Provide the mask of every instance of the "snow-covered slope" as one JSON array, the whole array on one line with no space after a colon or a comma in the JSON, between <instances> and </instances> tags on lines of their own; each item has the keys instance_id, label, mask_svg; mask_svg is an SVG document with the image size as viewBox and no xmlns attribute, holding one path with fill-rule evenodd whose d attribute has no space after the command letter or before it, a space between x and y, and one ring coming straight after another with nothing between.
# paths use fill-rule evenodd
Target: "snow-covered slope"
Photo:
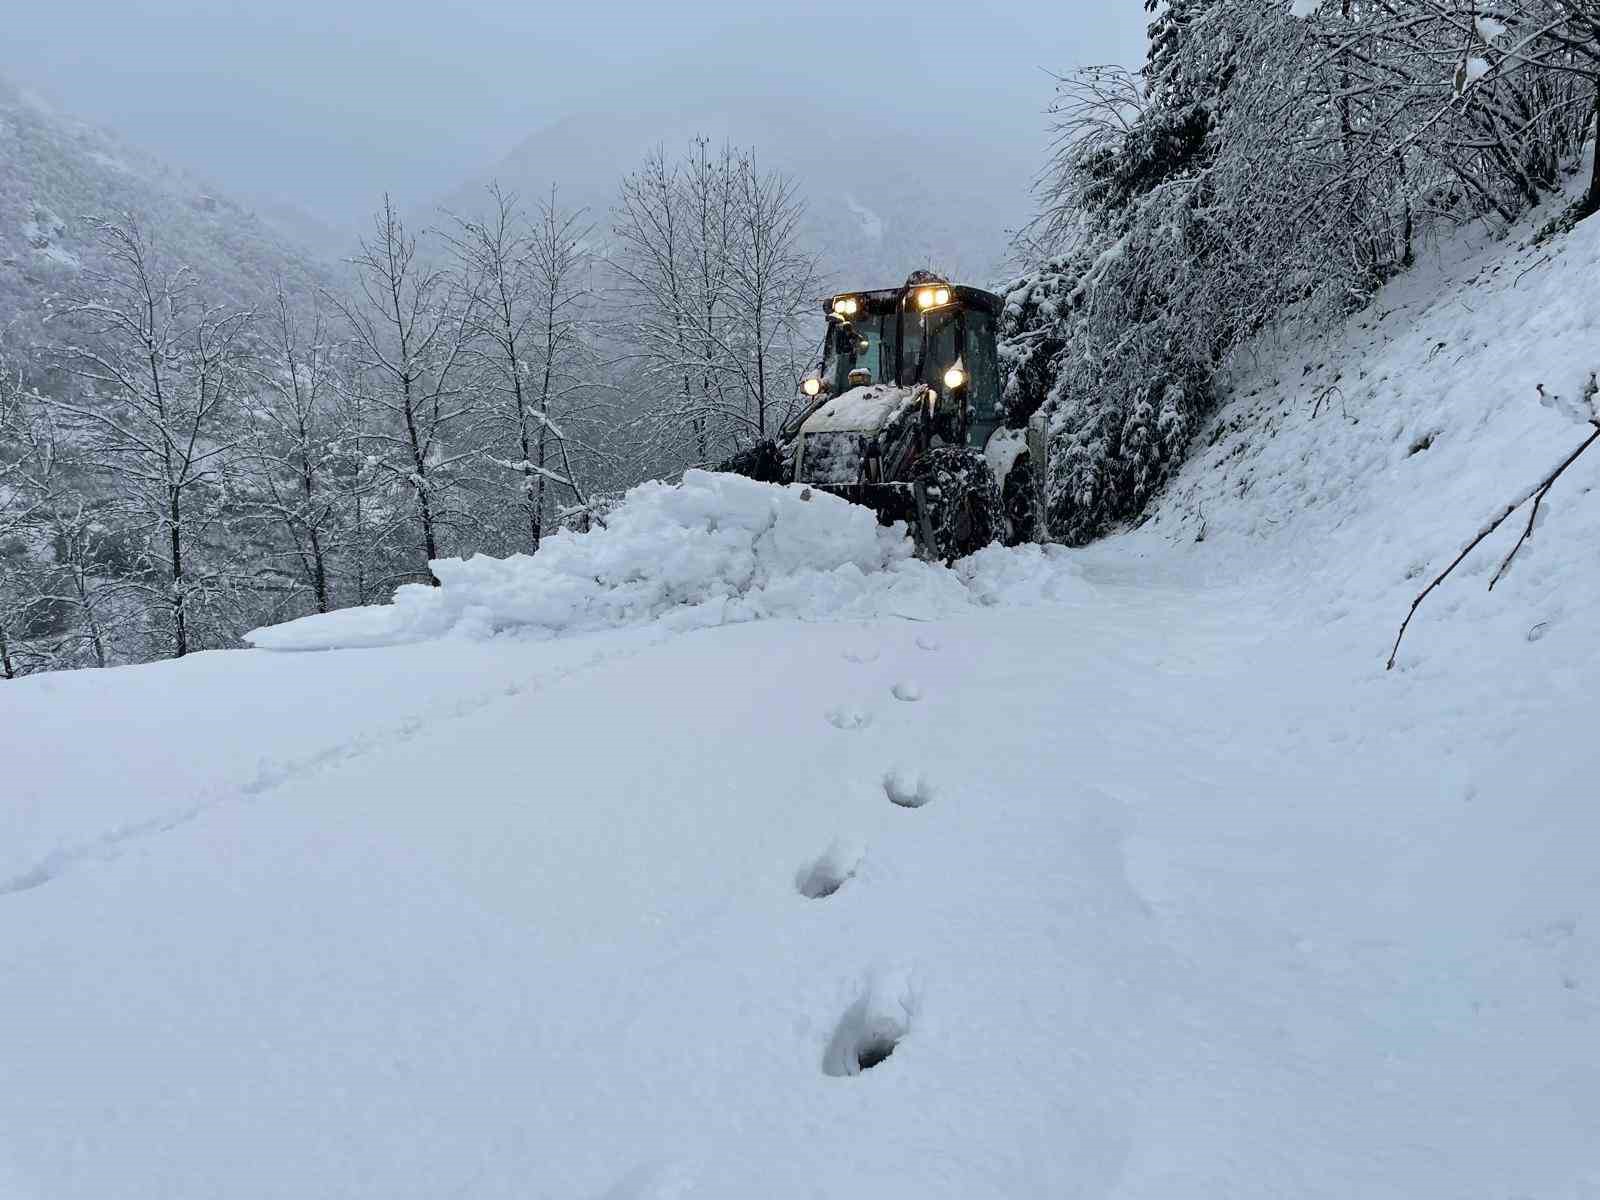
<instances>
[{"instance_id":1,"label":"snow-covered slope","mask_svg":"<svg viewBox=\"0 0 1600 1200\"><path fill-rule=\"evenodd\" d=\"M1398 625L1408 603L1483 526L1545 476L1594 432L1600 404L1600 221L1590 219L1569 235L1538 243L1533 231L1553 215L1546 207L1497 243L1478 228L1467 229L1386 290L1344 328L1314 339L1284 335L1241 360L1223 384L1224 406L1199 439L1205 443L1156 507L1146 527L1118 547L1206 571L1261 570L1316 619L1370 626L1375 645L1386 625ZM1600 535L1600 453L1593 452L1564 475L1543 505L1535 534L1491 595L1486 586L1526 525L1526 506L1477 550L1423 608L1401 652L1399 665L1429 677L1453 654L1471 655L1488 677L1499 654L1534 677L1592 643L1600 597L1594 548Z\"/></svg>"},{"instance_id":2,"label":"snow-covered slope","mask_svg":"<svg viewBox=\"0 0 1600 1200\"><path fill-rule=\"evenodd\" d=\"M0 77L0 327L24 321L23 344L44 310L44 299L75 286L76 275L98 253L90 220L134 213L166 256L192 268L211 290L232 299L255 298L280 276L297 290L326 282L323 271L272 226L200 182L157 161L103 131L64 115Z\"/></svg>"},{"instance_id":3,"label":"snow-covered slope","mask_svg":"<svg viewBox=\"0 0 1600 1200\"><path fill-rule=\"evenodd\" d=\"M1382 663L1410 598L1484 521L1577 443L1599 309L1600 219L1548 247L1454 245L1334 340L1263 351L1151 522L1085 551L989 551L950 573L912 563L849 514L772 489L756 522L754 492L635 493L636 528L664 527L676 553L652 562L627 535L560 551L565 571L466 569L472 600L424 629L398 612L360 617L431 640L318 653L219 652L147 667L29 678L0 688L0 760L13 764L0 805L0 1194L25 1200L447 1196L635 1200L738 1197L1585 1198L1600 1194L1600 832L1594 716L1600 695L1600 460L1578 464L1551 495L1535 538L1493 594L1484 574L1508 549L1511 525L1424 606L1392 673ZM577 585L580 565L637 600L578 634L533 602L532 583ZM335 623L301 625L284 646L357 642ZM752 609L750 598L803 580L806 607ZM907 612L876 604L900 577L927 603ZM807 536L764 558L760 540L794 518ZM657 604L668 578L695 612Z\"/></svg>"}]
</instances>

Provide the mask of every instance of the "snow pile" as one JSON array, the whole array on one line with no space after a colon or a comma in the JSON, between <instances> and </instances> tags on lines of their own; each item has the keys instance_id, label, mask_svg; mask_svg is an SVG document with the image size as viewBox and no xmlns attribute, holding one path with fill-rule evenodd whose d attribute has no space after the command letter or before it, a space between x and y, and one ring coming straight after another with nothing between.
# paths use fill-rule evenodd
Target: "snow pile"
<instances>
[{"instance_id":1,"label":"snow pile","mask_svg":"<svg viewBox=\"0 0 1600 1200\"><path fill-rule=\"evenodd\" d=\"M443 586L404 585L392 604L345 610L254 631L246 639L263 650L305 650L396 645L447 636L482 637L512 629L546 637L663 621L672 629L691 629L776 617L807 619L888 615L931 616L967 607L972 602L959 576L915 560L903 526L883 529L868 510L802 485L779 487L729 475L690 470L681 484L646 483L632 490L602 529L585 534L563 532L548 538L535 556L438 560L432 566Z\"/></svg>"},{"instance_id":2,"label":"snow pile","mask_svg":"<svg viewBox=\"0 0 1600 1200\"><path fill-rule=\"evenodd\" d=\"M1061 546L1029 544L1011 549L993 544L954 565L953 570L967 588L971 601L981 606L1028 606L1069 602L1074 596L1089 595L1073 551Z\"/></svg>"}]
</instances>

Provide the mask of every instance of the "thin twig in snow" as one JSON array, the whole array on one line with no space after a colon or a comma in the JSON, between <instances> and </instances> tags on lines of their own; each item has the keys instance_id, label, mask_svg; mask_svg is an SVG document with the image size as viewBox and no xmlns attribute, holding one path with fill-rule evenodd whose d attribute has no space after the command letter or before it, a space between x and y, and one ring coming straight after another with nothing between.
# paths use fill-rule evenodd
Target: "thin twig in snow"
<instances>
[{"instance_id":1,"label":"thin twig in snow","mask_svg":"<svg viewBox=\"0 0 1600 1200\"><path fill-rule=\"evenodd\" d=\"M1523 544L1530 537L1542 500L1563 473L1600 438L1600 418L1593 422L1595 430L1553 470L1515 501L1507 506L1468 543L1456 557L1414 600L1400 628L1385 669L1393 669L1401 642L1418 608L1428 595L1444 581L1469 554L1519 508L1530 500L1534 501L1529 520L1522 535L1495 573L1489 584L1491 590L1507 570Z\"/></svg>"}]
</instances>

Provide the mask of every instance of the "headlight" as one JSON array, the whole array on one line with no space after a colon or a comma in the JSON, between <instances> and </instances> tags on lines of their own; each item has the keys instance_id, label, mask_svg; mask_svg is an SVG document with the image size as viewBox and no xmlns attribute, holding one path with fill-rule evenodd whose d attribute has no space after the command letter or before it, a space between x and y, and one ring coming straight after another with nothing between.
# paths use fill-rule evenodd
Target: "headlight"
<instances>
[{"instance_id":1,"label":"headlight","mask_svg":"<svg viewBox=\"0 0 1600 1200\"><path fill-rule=\"evenodd\" d=\"M920 290L917 294L916 300L919 308L926 310L932 307L936 304L936 293L934 289L930 288L926 288Z\"/></svg>"},{"instance_id":2,"label":"headlight","mask_svg":"<svg viewBox=\"0 0 1600 1200\"><path fill-rule=\"evenodd\" d=\"M948 304L951 298L951 290L947 287L941 287L936 290L935 297L935 304L941 306Z\"/></svg>"},{"instance_id":3,"label":"headlight","mask_svg":"<svg viewBox=\"0 0 1600 1200\"><path fill-rule=\"evenodd\" d=\"M944 374L943 379L946 387L952 391L958 389L964 385L967 378L965 370L961 364L957 363L948 369Z\"/></svg>"},{"instance_id":4,"label":"headlight","mask_svg":"<svg viewBox=\"0 0 1600 1200\"><path fill-rule=\"evenodd\" d=\"M834 300L832 307L834 313L844 317L850 317L856 315L860 308L859 301L853 297L841 297Z\"/></svg>"},{"instance_id":5,"label":"headlight","mask_svg":"<svg viewBox=\"0 0 1600 1200\"><path fill-rule=\"evenodd\" d=\"M805 379L802 384L802 389L805 394L810 397L816 397L821 393L822 387L821 379L813 376Z\"/></svg>"}]
</instances>

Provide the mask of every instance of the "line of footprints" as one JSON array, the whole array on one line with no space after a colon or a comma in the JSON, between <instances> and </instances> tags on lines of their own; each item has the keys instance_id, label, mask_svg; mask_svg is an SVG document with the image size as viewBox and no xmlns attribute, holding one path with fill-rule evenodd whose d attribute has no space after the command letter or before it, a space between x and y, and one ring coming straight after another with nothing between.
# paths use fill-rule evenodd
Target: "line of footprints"
<instances>
[{"instance_id":1,"label":"line of footprints","mask_svg":"<svg viewBox=\"0 0 1600 1200\"><path fill-rule=\"evenodd\" d=\"M883 1063L908 1032L916 998L908 980L901 972L875 977L841 1019L824 1054L823 1071L830 1076L852 1076ZM817 901L832 896L854 876L864 856L860 846L837 842L820 857L802 868L795 879L800 895ZM920 809L936 797L932 785L921 772L895 767L884 774L881 784L886 799L904 809ZM843 731L862 730L871 724L871 714L855 707L838 707L825 713L828 723ZM903 680L894 684L890 692L898 702L919 702L924 694L915 682ZM875 648L845 650L845 659L860 664L876 661L879 651ZM930 652L940 650L940 641L926 634L916 637L917 647Z\"/></svg>"}]
</instances>

